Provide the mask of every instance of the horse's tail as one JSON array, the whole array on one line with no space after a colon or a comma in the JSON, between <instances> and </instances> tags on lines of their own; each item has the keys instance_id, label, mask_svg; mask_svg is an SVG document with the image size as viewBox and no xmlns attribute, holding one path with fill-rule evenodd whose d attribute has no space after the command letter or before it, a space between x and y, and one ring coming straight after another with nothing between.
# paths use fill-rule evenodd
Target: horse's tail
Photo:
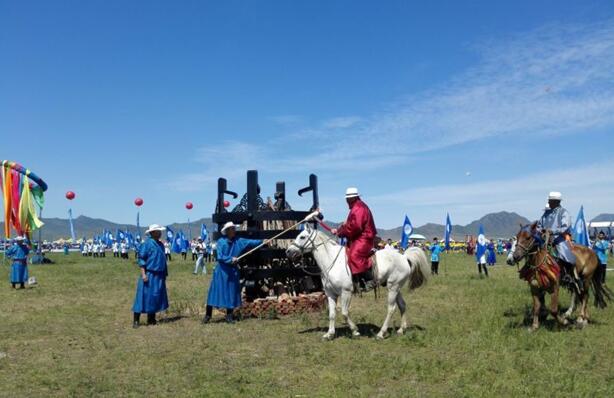
<instances>
[{"instance_id":1,"label":"horse's tail","mask_svg":"<svg viewBox=\"0 0 614 398\"><path fill-rule=\"evenodd\" d=\"M603 282L603 279L605 271L605 267L598 265L592 277L592 282L595 298L594 303L595 307L602 308L607 307L607 302L612 301L614 294Z\"/></svg>"},{"instance_id":2,"label":"horse's tail","mask_svg":"<svg viewBox=\"0 0 614 398\"><path fill-rule=\"evenodd\" d=\"M409 289L412 290L418 288L427 283L429 272L429 266L427 258L422 249L415 247L410 247L405 253L406 258L409 263L411 268L409 282Z\"/></svg>"}]
</instances>

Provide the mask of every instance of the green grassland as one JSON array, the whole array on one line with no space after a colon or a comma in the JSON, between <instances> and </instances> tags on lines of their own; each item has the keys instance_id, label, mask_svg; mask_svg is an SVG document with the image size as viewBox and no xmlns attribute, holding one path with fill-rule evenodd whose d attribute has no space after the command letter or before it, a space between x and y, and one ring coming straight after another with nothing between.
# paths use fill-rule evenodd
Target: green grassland
<instances>
[{"instance_id":1,"label":"green grassland","mask_svg":"<svg viewBox=\"0 0 614 398\"><path fill-rule=\"evenodd\" d=\"M256 397L381 396L512 397L516 396L599 397L614 396L614 308L598 310L591 307L592 323L584 330L558 328L549 320L535 334L526 331L530 301L527 285L518 279L516 268L501 265L491 268L491 278L479 278L472 258L461 254L447 255L441 275L431 279L426 287L406 295L412 327L404 336L393 336L381 342L373 338L384 317L384 298L375 301L371 294L353 299L352 316L359 324L364 337L351 339L339 316L338 338L331 342L320 341L328 320L325 313L302 314L278 319L248 319L233 325L217 322L204 326L200 322L209 276L192 275L193 264L175 259L170 265L168 288L171 307L157 326L132 329L130 312L138 272L133 260L85 259L77 255L50 255L58 264L29 267L40 284L19 292L9 288L7 262L0 270L0 318L0 397L93 396L112 397L135 396L237 396ZM563 293L562 308L569 304L569 294Z\"/></svg>"}]
</instances>

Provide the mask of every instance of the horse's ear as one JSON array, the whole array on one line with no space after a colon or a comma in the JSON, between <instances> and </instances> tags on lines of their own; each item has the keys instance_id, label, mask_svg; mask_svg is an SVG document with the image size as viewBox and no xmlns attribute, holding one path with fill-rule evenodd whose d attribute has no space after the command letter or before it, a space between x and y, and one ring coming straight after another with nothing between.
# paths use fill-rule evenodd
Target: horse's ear
<instances>
[{"instance_id":1,"label":"horse's ear","mask_svg":"<svg viewBox=\"0 0 614 398\"><path fill-rule=\"evenodd\" d=\"M531 230L534 231L537 229L538 223L536 220L535 223L534 221L531 225Z\"/></svg>"}]
</instances>

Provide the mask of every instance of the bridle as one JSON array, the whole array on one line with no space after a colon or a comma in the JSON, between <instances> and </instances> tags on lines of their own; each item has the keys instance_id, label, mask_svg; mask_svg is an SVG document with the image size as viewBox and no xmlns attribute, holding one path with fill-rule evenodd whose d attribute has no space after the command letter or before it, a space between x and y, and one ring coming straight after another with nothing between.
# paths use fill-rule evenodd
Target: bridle
<instances>
[{"instance_id":1,"label":"bridle","mask_svg":"<svg viewBox=\"0 0 614 398\"><path fill-rule=\"evenodd\" d=\"M335 242L333 238L328 237L328 236L319 243L317 241L318 234L317 233L318 231L314 229L309 234L307 238L307 243L301 246L299 246L294 240L290 245L291 248L293 246L298 249L298 250L302 259L307 252L308 254L306 247L311 247L310 252L314 251L319 247L326 245L330 241ZM340 248L337 254L328 267L321 267L321 274L313 274L307 271L306 266L299 267L307 274L313 276L317 276L319 275L324 276L325 283L328 283L329 279L329 274L336 262L344 248L344 246L340 246ZM304 264L304 261L301 261L301 264ZM346 271L348 271L346 266Z\"/></svg>"}]
</instances>

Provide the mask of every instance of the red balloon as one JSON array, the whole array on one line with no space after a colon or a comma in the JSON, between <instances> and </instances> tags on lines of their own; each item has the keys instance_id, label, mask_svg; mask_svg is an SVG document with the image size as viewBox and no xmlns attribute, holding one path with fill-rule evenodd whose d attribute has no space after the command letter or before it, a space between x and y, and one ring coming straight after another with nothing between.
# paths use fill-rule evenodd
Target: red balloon
<instances>
[{"instance_id":1,"label":"red balloon","mask_svg":"<svg viewBox=\"0 0 614 398\"><path fill-rule=\"evenodd\" d=\"M185 205L186 209L191 210L193 207L193 203L191 202L187 202Z\"/></svg>"},{"instance_id":2,"label":"red balloon","mask_svg":"<svg viewBox=\"0 0 614 398\"><path fill-rule=\"evenodd\" d=\"M226 208L230 206L230 202L227 200L225 200L224 203L224 207Z\"/></svg>"},{"instance_id":3,"label":"red balloon","mask_svg":"<svg viewBox=\"0 0 614 398\"><path fill-rule=\"evenodd\" d=\"M142 206L144 202L142 198L138 197L137 197L134 202L134 204L138 207Z\"/></svg>"},{"instance_id":4,"label":"red balloon","mask_svg":"<svg viewBox=\"0 0 614 398\"><path fill-rule=\"evenodd\" d=\"M73 200L76 196L74 192L72 191L68 191L67 193L66 191L65 197L69 200Z\"/></svg>"}]
</instances>

